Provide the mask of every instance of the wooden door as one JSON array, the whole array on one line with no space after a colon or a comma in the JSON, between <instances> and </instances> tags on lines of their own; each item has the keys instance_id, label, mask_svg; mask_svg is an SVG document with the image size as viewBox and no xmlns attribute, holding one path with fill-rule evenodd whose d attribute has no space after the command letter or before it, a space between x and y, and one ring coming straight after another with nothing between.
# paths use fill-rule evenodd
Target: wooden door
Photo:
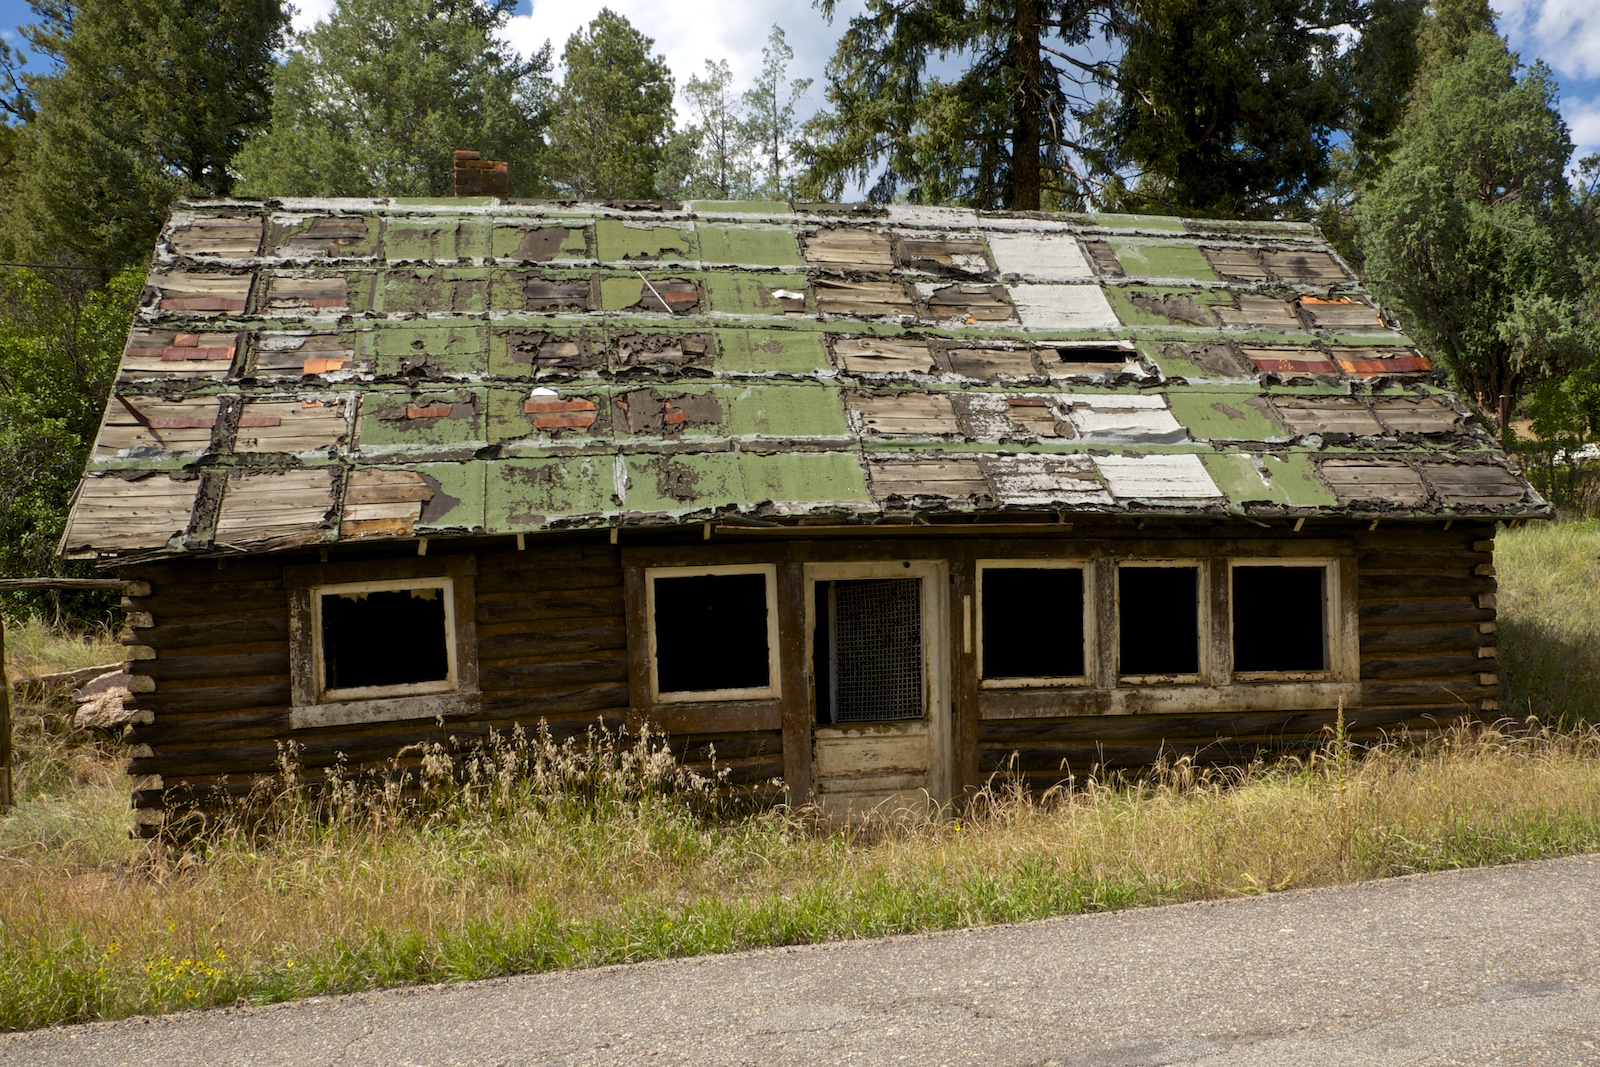
<instances>
[{"instance_id":1,"label":"wooden door","mask_svg":"<svg viewBox=\"0 0 1600 1067\"><path fill-rule=\"evenodd\" d=\"M818 804L828 816L847 818L870 813L889 815L932 812L950 800L952 748L946 622L947 566L941 561L806 565L807 649L813 719L812 782Z\"/></svg>"}]
</instances>

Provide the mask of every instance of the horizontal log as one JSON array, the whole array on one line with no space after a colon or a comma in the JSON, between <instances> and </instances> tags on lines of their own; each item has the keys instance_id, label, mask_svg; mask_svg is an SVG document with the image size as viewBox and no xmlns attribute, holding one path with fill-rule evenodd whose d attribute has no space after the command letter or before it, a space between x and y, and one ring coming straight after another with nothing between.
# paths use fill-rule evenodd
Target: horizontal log
<instances>
[{"instance_id":1,"label":"horizontal log","mask_svg":"<svg viewBox=\"0 0 1600 1067\"><path fill-rule=\"evenodd\" d=\"M720 704L706 703L672 705L664 704L649 709L645 716L652 725L673 735L731 733L782 730L781 706L778 700L761 701L731 701Z\"/></svg>"},{"instance_id":2,"label":"horizontal log","mask_svg":"<svg viewBox=\"0 0 1600 1067\"><path fill-rule=\"evenodd\" d=\"M1496 592L1496 578L1464 575L1442 583L1437 576L1405 574L1370 576L1361 573L1357 579L1361 601L1392 601L1410 599L1436 599Z\"/></svg>"},{"instance_id":3,"label":"horizontal log","mask_svg":"<svg viewBox=\"0 0 1600 1067\"><path fill-rule=\"evenodd\" d=\"M220 685L239 679L270 677L281 677L287 680L290 667L287 645L277 645L271 651L236 654L231 654L218 649L217 654L165 656L141 666L141 671L155 678L159 689L176 680L210 680Z\"/></svg>"},{"instance_id":4,"label":"horizontal log","mask_svg":"<svg viewBox=\"0 0 1600 1067\"><path fill-rule=\"evenodd\" d=\"M1263 713L1125 716L1091 718L1077 717L1048 720L988 720L979 724L979 745L1034 743L1049 740L1085 742L1174 739L1194 741L1234 738L1298 737L1314 734L1338 721L1338 709L1312 709L1281 713ZM1389 709L1362 709L1345 709L1344 718L1347 729L1366 730L1380 728L1412 712Z\"/></svg>"},{"instance_id":5,"label":"horizontal log","mask_svg":"<svg viewBox=\"0 0 1600 1067\"><path fill-rule=\"evenodd\" d=\"M0 578L0 592L38 590L77 591L123 591L130 582L123 579L105 579L41 577L39 578Z\"/></svg>"},{"instance_id":6,"label":"horizontal log","mask_svg":"<svg viewBox=\"0 0 1600 1067\"><path fill-rule=\"evenodd\" d=\"M979 719L1026 717L1144 715L1198 711L1228 712L1289 711L1304 708L1352 706L1360 702L1360 684L1352 682L1261 682L1219 686L1175 685L1149 686L1121 686L1112 690L1081 687L1052 689L983 689L978 694Z\"/></svg>"},{"instance_id":7,"label":"horizontal log","mask_svg":"<svg viewBox=\"0 0 1600 1067\"><path fill-rule=\"evenodd\" d=\"M1479 685L1475 671L1471 676L1441 680L1372 680L1363 684L1365 706L1372 709L1399 708L1411 705L1458 705L1464 712L1476 707L1479 700L1497 696L1497 687Z\"/></svg>"},{"instance_id":8,"label":"horizontal log","mask_svg":"<svg viewBox=\"0 0 1600 1067\"><path fill-rule=\"evenodd\" d=\"M148 643L165 653L176 650L199 649L222 646L276 642L286 643L288 639L288 621L285 613L275 617L260 619L227 619L214 621L177 624L164 624L158 618L156 626L138 631L137 638L140 643Z\"/></svg>"},{"instance_id":9,"label":"horizontal log","mask_svg":"<svg viewBox=\"0 0 1600 1067\"><path fill-rule=\"evenodd\" d=\"M166 713L156 718L154 722L134 727L126 740L158 746L173 744L198 744L225 741L259 740L285 735L289 729L289 714L287 708L270 708L220 714L188 714Z\"/></svg>"},{"instance_id":10,"label":"horizontal log","mask_svg":"<svg viewBox=\"0 0 1600 1067\"><path fill-rule=\"evenodd\" d=\"M570 659L549 663L487 669L480 671L480 688L498 692L517 691L542 692L554 689L610 682L626 683L627 659L624 651L607 654L594 654L582 659Z\"/></svg>"},{"instance_id":11,"label":"horizontal log","mask_svg":"<svg viewBox=\"0 0 1600 1067\"><path fill-rule=\"evenodd\" d=\"M1460 626L1404 629L1366 630L1360 634L1361 653L1406 652L1416 653L1475 649L1486 641L1476 625L1465 624Z\"/></svg>"},{"instance_id":12,"label":"horizontal log","mask_svg":"<svg viewBox=\"0 0 1600 1067\"><path fill-rule=\"evenodd\" d=\"M1363 657L1361 665L1363 679L1380 680L1433 679L1468 679L1483 667L1474 651L1458 655L1424 655L1404 657Z\"/></svg>"},{"instance_id":13,"label":"horizontal log","mask_svg":"<svg viewBox=\"0 0 1600 1067\"><path fill-rule=\"evenodd\" d=\"M139 706L150 710L158 717L168 712L207 712L220 713L266 706L287 708L291 700L288 679L284 678L279 682L247 685L239 684L182 689L164 687L139 699Z\"/></svg>"},{"instance_id":14,"label":"horizontal log","mask_svg":"<svg viewBox=\"0 0 1600 1067\"><path fill-rule=\"evenodd\" d=\"M1412 601L1389 603L1362 603L1359 607L1360 626L1363 631L1394 625L1436 625L1461 622L1493 621L1496 616L1495 609L1479 607L1471 597L1453 597L1429 601Z\"/></svg>"},{"instance_id":15,"label":"horizontal log","mask_svg":"<svg viewBox=\"0 0 1600 1067\"><path fill-rule=\"evenodd\" d=\"M595 652L620 650L625 653L627 648L627 629L619 624L604 626L531 633L500 635L486 639L480 632L479 649L479 668L548 662L552 659Z\"/></svg>"},{"instance_id":16,"label":"horizontal log","mask_svg":"<svg viewBox=\"0 0 1600 1067\"><path fill-rule=\"evenodd\" d=\"M624 614L623 598L620 591L614 594L594 595L559 593L543 597L487 601L479 600L476 616L480 623L492 625L505 622L559 618L621 618Z\"/></svg>"},{"instance_id":17,"label":"horizontal log","mask_svg":"<svg viewBox=\"0 0 1600 1067\"><path fill-rule=\"evenodd\" d=\"M613 682L582 686L536 694L496 690L484 685L483 706L486 715L534 723L543 718L567 717L585 715L592 721L595 714L603 713L626 717L629 697L626 681Z\"/></svg>"}]
</instances>

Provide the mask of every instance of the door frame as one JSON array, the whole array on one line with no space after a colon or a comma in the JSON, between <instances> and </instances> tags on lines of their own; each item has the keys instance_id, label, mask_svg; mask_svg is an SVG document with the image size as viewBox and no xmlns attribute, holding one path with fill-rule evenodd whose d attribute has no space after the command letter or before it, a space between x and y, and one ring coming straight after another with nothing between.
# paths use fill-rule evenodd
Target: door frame
<instances>
[{"instance_id":1,"label":"door frame","mask_svg":"<svg viewBox=\"0 0 1600 1067\"><path fill-rule=\"evenodd\" d=\"M953 786L953 732L950 681L949 561L939 559L910 559L893 561L804 563L803 568L806 697L812 742L814 747L817 709L816 692L822 680L815 677L816 583L822 581L899 578L916 578L922 582L921 597L924 685L928 744L928 793L940 806L951 802Z\"/></svg>"}]
</instances>

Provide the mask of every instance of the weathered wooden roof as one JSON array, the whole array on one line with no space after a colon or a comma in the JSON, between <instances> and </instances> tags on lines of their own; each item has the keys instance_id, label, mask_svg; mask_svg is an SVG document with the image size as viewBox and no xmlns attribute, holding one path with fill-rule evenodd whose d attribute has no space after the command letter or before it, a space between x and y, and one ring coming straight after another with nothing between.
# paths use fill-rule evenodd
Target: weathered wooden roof
<instances>
[{"instance_id":1,"label":"weathered wooden roof","mask_svg":"<svg viewBox=\"0 0 1600 1067\"><path fill-rule=\"evenodd\" d=\"M168 222L62 548L70 556L114 556L475 532L502 533L727 519L832 522L1008 511L1375 516L1529 515L1546 507L1311 226L1148 217L994 214L910 206L826 207L767 202L590 204L395 200L181 202Z\"/></svg>"}]
</instances>

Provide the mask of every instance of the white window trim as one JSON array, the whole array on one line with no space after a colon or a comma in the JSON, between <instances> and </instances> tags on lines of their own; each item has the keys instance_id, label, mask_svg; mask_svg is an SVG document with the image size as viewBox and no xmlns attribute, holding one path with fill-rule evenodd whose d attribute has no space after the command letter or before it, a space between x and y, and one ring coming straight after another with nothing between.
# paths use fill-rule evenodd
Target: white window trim
<instances>
[{"instance_id":1,"label":"white window trim","mask_svg":"<svg viewBox=\"0 0 1600 1067\"><path fill-rule=\"evenodd\" d=\"M647 567L644 571L645 593L645 623L648 635L649 690L652 703L665 704L778 699L780 695L780 664L779 659L776 564L740 564L707 566ZM749 687L709 690L662 692L659 685L656 620L656 579L761 573L765 579L769 684L763 687Z\"/></svg>"},{"instance_id":2,"label":"white window trim","mask_svg":"<svg viewBox=\"0 0 1600 1067\"><path fill-rule=\"evenodd\" d=\"M1340 647L1343 635L1339 632L1340 612L1340 560L1333 557L1307 557L1266 556L1233 558L1228 559L1226 599L1228 612L1226 653L1230 679L1235 682L1312 681L1331 681L1339 678ZM1262 566L1291 567L1321 567L1323 571L1323 632L1325 669L1316 671L1233 671L1234 628L1233 573L1236 568Z\"/></svg>"},{"instance_id":3,"label":"white window trim","mask_svg":"<svg viewBox=\"0 0 1600 1067\"><path fill-rule=\"evenodd\" d=\"M316 691L319 704L450 693L458 691L459 681L454 580L450 577L438 577L320 585L311 587L312 645ZM446 679L427 682L327 689L323 635L322 603L324 596L363 592L392 592L428 588L439 589L444 602L447 675Z\"/></svg>"},{"instance_id":4,"label":"white window trim","mask_svg":"<svg viewBox=\"0 0 1600 1067\"><path fill-rule=\"evenodd\" d=\"M1060 688L1089 686L1097 643L1095 620L1095 567L1093 561L1086 559L981 559L976 562L977 665L980 687L994 689L1017 688ZM984 574L987 569L1077 569L1083 571L1083 651L1084 673L1080 675L1047 676L1020 678L986 678L982 674L985 626L984 595Z\"/></svg>"},{"instance_id":5,"label":"white window trim","mask_svg":"<svg viewBox=\"0 0 1600 1067\"><path fill-rule=\"evenodd\" d=\"M1115 670L1111 681L1114 686L1189 685L1202 685L1208 680L1211 654L1211 621L1210 617L1211 591L1210 568L1206 558L1162 558L1115 559L1109 580L1115 583L1112 590L1115 605L1113 632L1109 635L1115 660ZM1124 568L1192 568L1198 572L1196 587L1197 657L1198 671L1191 673L1142 675L1126 675L1122 673L1121 650L1122 607L1120 581L1120 571Z\"/></svg>"}]
</instances>

